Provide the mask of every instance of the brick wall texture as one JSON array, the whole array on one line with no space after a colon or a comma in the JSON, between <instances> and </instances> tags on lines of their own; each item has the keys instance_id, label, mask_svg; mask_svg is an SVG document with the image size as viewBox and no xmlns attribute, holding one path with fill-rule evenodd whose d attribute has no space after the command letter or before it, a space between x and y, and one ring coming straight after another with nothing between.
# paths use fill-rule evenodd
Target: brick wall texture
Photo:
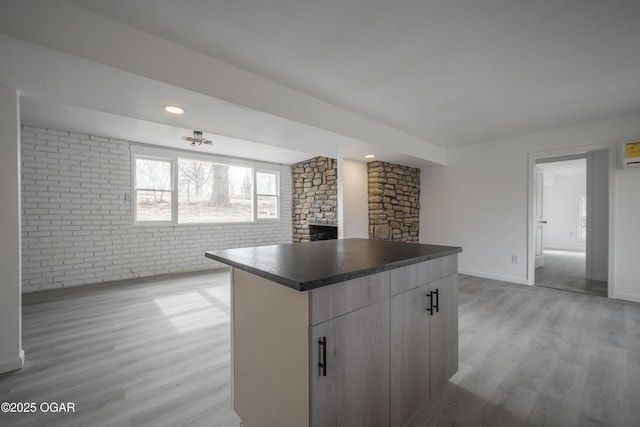
<instances>
[{"instance_id":1,"label":"brick wall texture","mask_svg":"<svg viewBox=\"0 0 640 427\"><path fill-rule=\"evenodd\" d=\"M66 287L169 273L209 269L223 266L203 256L206 250L247 246L287 243L291 242L291 171L289 166L281 166L281 221L274 223L203 224L167 226L136 226L132 224L131 202L125 199L125 194L131 193L130 142L94 136L23 126L21 147L22 177L22 272L24 292Z\"/></svg>"},{"instance_id":2,"label":"brick wall texture","mask_svg":"<svg viewBox=\"0 0 640 427\"><path fill-rule=\"evenodd\" d=\"M338 204L337 187L337 160L325 157L315 157L315 158L298 163L291 166L291 175L293 183L292 213L293 243L310 241L309 223L337 225L337 208Z\"/></svg>"},{"instance_id":3,"label":"brick wall texture","mask_svg":"<svg viewBox=\"0 0 640 427\"><path fill-rule=\"evenodd\" d=\"M418 243L419 231L420 191L420 169L384 162L376 161L368 163L369 232L369 237L373 239Z\"/></svg>"}]
</instances>

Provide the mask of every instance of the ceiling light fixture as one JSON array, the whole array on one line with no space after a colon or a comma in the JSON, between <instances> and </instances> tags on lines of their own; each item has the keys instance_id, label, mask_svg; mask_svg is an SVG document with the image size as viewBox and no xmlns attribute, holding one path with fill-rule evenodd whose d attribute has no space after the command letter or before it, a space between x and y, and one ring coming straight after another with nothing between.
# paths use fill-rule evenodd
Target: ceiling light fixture
<instances>
[{"instance_id":1,"label":"ceiling light fixture","mask_svg":"<svg viewBox=\"0 0 640 427\"><path fill-rule=\"evenodd\" d=\"M182 139L191 142L191 146L206 144L211 145L213 144L213 141L204 139L201 131L193 131L193 137L191 137L183 136Z\"/></svg>"},{"instance_id":2,"label":"ceiling light fixture","mask_svg":"<svg viewBox=\"0 0 640 427\"><path fill-rule=\"evenodd\" d=\"M375 157L375 155L373 154L369 154L365 155L365 158L370 159L376 158Z\"/></svg>"},{"instance_id":3,"label":"ceiling light fixture","mask_svg":"<svg viewBox=\"0 0 640 427\"><path fill-rule=\"evenodd\" d=\"M168 104L170 105L164 105L163 107L166 112L176 115L181 115L185 113L186 109L183 107L176 105L172 105Z\"/></svg>"}]
</instances>

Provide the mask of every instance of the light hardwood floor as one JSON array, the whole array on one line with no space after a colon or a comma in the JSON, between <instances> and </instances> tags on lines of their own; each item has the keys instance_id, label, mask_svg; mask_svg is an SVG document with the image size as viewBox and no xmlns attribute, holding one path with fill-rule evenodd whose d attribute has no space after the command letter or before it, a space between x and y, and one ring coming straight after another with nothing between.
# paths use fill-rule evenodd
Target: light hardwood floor
<instances>
[{"instance_id":1,"label":"light hardwood floor","mask_svg":"<svg viewBox=\"0 0 640 427\"><path fill-rule=\"evenodd\" d=\"M139 280L127 284L94 286L24 295L23 337L27 360L25 369L0 376L0 402L76 402L76 414L0 414L0 426L238 426L238 420L229 410L229 275L225 270L212 273ZM460 275L460 371L424 405L406 426L630 426L640 425L640 305L540 287L530 287Z\"/></svg>"},{"instance_id":2,"label":"light hardwood floor","mask_svg":"<svg viewBox=\"0 0 640 427\"><path fill-rule=\"evenodd\" d=\"M76 413L60 414L0 414L0 426L224 426L238 425L237 417L230 412L230 371L229 274L227 270L212 273L144 279L113 285L100 285L23 295L23 343L27 362L22 370L0 376L0 402L75 402Z\"/></svg>"},{"instance_id":3,"label":"light hardwood floor","mask_svg":"<svg viewBox=\"0 0 640 427\"><path fill-rule=\"evenodd\" d=\"M560 291L542 287L531 287L460 275L459 309L460 351L460 370L415 416L408 426L506 426L555 426L564 427L607 426L632 427L640 425L640 304L620 301L584 294Z\"/></svg>"},{"instance_id":4,"label":"light hardwood floor","mask_svg":"<svg viewBox=\"0 0 640 427\"><path fill-rule=\"evenodd\" d=\"M583 293L600 296L608 296L608 291L607 282L586 279L585 275L586 267L586 252L555 250L545 249L544 260L545 258L544 266L535 270L535 285L570 291Z\"/></svg>"}]
</instances>

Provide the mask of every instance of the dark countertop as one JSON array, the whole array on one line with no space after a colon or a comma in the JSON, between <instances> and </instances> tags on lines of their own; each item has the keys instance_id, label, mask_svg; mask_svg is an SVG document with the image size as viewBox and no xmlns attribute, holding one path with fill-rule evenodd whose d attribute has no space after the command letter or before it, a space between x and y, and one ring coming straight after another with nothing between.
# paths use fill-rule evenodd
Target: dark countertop
<instances>
[{"instance_id":1,"label":"dark countertop","mask_svg":"<svg viewBox=\"0 0 640 427\"><path fill-rule=\"evenodd\" d=\"M300 291L304 291L428 260L458 253L463 249L459 247L408 243L362 239L340 239L301 243L263 246L211 251L205 252L205 256L220 262L287 286Z\"/></svg>"}]
</instances>

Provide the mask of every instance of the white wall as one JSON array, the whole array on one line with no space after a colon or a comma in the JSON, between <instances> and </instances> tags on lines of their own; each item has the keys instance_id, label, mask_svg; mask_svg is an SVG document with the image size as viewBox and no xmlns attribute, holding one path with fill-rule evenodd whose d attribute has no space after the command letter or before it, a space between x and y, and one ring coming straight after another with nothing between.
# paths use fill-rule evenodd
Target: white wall
<instances>
[{"instance_id":1,"label":"white wall","mask_svg":"<svg viewBox=\"0 0 640 427\"><path fill-rule=\"evenodd\" d=\"M290 243L292 238L291 211L291 168L287 165L281 166L281 220L276 222L226 224L190 224L171 226L132 226L131 203L124 195L131 192L130 143L126 141L24 126L22 133L22 181L23 201L22 228L23 250L23 288L26 292L168 273L216 268L222 265L203 256L205 251L225 248L285 243Z\"/></svg>"},{"instance_id":2,"label":"white wall","mask_svg":"<svg viewBox=\"0 0 640 427\"><path fill-rule=\"evenodd\" d=\"M441 167L426 167L421 169L421 183L420 242L446 245L461 246L464 250L459 256L459 270L464 273L521 283L526 283L526 266L527 156L524 150L508 144L498 147L493 144L485 144L450 151L448 165ZM519 256L519 265L511 264L512 255Z\"/></svg>"},{"instance_id":3,"label":"white wall","mask_svg":"<svg viewBox=\"0 0 640 427\"><path fill-rule=\"evenodd\" d=\"M617 297L634 301L640 302L640 170L636 169L615 171L615 207L614 260L613 265L615 276L616 286L615 290Z\"/></svg>"},{"instance_id":4,"label":"white wall","mask_svg":"<svg viewBox=\"0 0 640 427\"><path fill-rule=\"evenodd\" d=\"M22 368L24 360L24 353L21 347L21 292L20 241L20 197L19 166L20 162L19 151L19 99L17 90L0 85L0 201L0 219L0 287L0 373Z\"/></svg>"},{"instance_id":5,"label":"white wall","mask_svg":"<svg viewBox=\"0 0 640 427\"><path fill-rule=\"evenodd\" d=\"M640 135L640 116L603 121L527 135L516 138L454 149L449 152L449 166L425 167L421 171L421 242L463 246L459 265L462 272L527 284L527 228L528 154L554 151L559 155L574 151L586 150L603 144L610 145L625 141L636 141ZM636 269L640 255L640 237L637 225L639 199L640 174L627 171L616 172L616 180L613 193L616 211L615 254L616 259L614 273L617 286L614 296L627 299L640 298L640 283ZM519 264L511 264L511 255L519 256Z\"/></svg>"},{"instance_id":6,"label":"white wall","mask_svg":"<svg viewBox=\"0 0 640 427\"><path fill-rule=\"evenodd\" d=\"M345 159L338 159L338 216L339 238L368 238L368 180L367 163Z\"/></svg>"},{"instance_id":7,"label":"white wall","mask_svg":"<svg viewBox=\"0 0 640 427\"><path fill-rule=\"evenodd\" d=\"M555 176L551 185L544 185L543 208L543 215L547 223L544 227L544 235L543 239L544 247L548 249L577 250L585 251L586 247L586 240L578 241L578 232L579 196L586 193L587 189L586 162L585 165L585 174L579 175L563 175Z\"/></svg>"}]
</instances>

